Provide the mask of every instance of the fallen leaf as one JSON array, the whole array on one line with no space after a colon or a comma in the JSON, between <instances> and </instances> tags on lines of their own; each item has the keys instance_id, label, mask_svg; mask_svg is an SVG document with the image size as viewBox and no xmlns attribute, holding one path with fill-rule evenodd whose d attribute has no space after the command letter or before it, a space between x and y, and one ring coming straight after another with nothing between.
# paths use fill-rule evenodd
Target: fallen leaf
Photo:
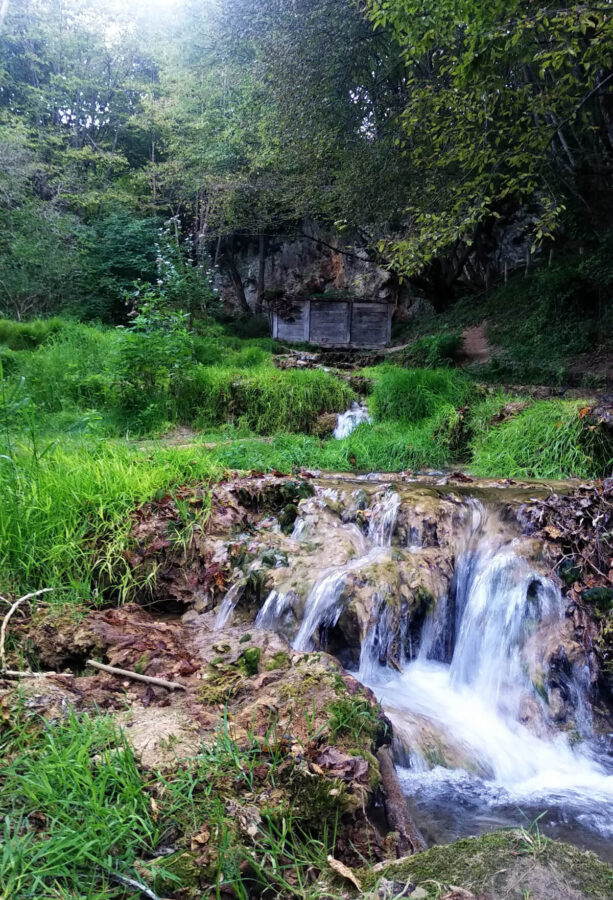
<instances>
[{"instance_id":1,"label":"fallen leaf","mask_svg":"<svg viewBox=\"0 0 613 900\"><path fill-rule=\"evenodd\" d=\"M349 881L356 887L358 891L362 892L362 886L359 880L351 869L340 861L336 860L333 856L329 855L327 861L330 867L336 874Z\"/></svg>"},{"instance_id":2,"label":"fallen leaf","mask_svg":"<svg viewBox=\"0 0 613 900\"><path fill-rule=\"evenodd\" d=\"M190 849L193 851L199 850L203 846L207 844L210 838L210 833L206 825L203 825L198 833L192 836L190 844Z\"/></svg>"}]
</instances>

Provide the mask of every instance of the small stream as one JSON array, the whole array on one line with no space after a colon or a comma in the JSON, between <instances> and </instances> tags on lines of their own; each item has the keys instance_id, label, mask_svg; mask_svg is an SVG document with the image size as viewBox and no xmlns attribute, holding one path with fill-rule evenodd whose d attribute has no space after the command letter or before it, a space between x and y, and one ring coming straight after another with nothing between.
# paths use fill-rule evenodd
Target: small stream
<instances>
[{"instance_id":1,"label":"small stream","mask_svg":"<svg viewBox=\"0 0 613 900\"><path fill-rule=\"evenodd\" d=\"M467 495L462 523L455 538L454 574L449 592L438 598L421 625L417 648L405 642L400 672L381 664L382 650L393 638L391 620L382 601L362 638L359 667L354 676L373 690L394 726L394 751L400 779L416 822L428 844L445 842L507 825L528 825L540 816L539 826L547 833L595 851L613 862L613 761L609 735L596 735L589 700L589 676L584 659L569 659L554 674L555 688L545 691L545 682L551 685L551 649L564 640L565 604L558 586L521 555L519 541L504 535L496 506ZM355 557L343 565L329 568L315 575L292 639L294 649L308 651L325 644L325 635L336 624L347 601L347 577L385 556L392 561L391 545L401 498L390 489L375 503ZM256 626L287 633L287 597L273 590L258 613ZM299 518L291 540L300 541L302 526ZM407 550L419 554L422 548L418 542Z\"/></svg>"}]
</instances>

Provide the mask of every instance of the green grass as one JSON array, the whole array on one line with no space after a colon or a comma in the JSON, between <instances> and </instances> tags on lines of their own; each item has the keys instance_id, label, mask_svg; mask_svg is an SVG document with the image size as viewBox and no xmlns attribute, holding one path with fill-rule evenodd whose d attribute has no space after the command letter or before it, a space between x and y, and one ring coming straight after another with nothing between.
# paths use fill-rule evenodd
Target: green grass
<instances>
[{"instance_id":1,"label":"green grass","mask_svg":"<svg viewBox=\"0 0 613 900\"><path fill-rule=\"evenodd\" d=\"M160 434L171 424L194 425L204 429L228 423L240 424L258 434L309 430L318 415L328 412L341 412L356 396L344 382L324 371L277 370L272 364L271 348L275 343L263 338L247 340L225 335L220 325L209 324L207 333L179 337L91 326L66 321L60 330L50 331L46 341L29 352L5 350L0 361L8 392L18 388L31 401L11 420L11 428L26 430L33 413L38 431L88 431L109 437L130 434L144 436Z\"/></svg>"},{"instance_id":2,"label":"green grass","mask_svg":"<svg viewBox=\"0 0 613 900\"><path fill-rule=\"evenodd\" d=\"M436 415L444 407L462 407L468 402L473 391L471 383L459 373L451 370L404 369L388 366L375 370L376 379L371 399L371 406L377 420L398 421L408 423L418 422Z\"/></svg>"},{"instance_id":3,"label":"green grass","mask_svg":"<svg viewBox=\"0 0 613 900\"><path fill-rule=\"evenodd\" d=\"M194 421L199 427L215 426L230 421L245 426L257 434L268 435L282 431L309 431L318 415L344 411L355 398L355 394L344 382L325 372L318 370L298 370L280 371L272 367L262 367L247 372L215 367L195 366L178 379L172 390L172 420L186 424Z\"/></svg>"},{"instance_id":4,"label":"green grass","mask_svg":"<svg viewBox=\"0 0 613 900\"><path fill-rule=\"evenodd\" d=\"M136 505L152 498L160 490L167 491L178 485L192 481L204 481L219 474L210 457L193 449L153 448L145 452L133 447L109 442L75 441L52 449L41 459L36 459L29 449L17 450L12 458L0 458L0 486L4 511L0 517L0 570L3 589L24 591L44 586L56 589L49 599L94 602L104 584L119 598L135 587L131 571L123 556L129 540L130 526L129 515Z\"/></svg>"},{"instance_id":5,"label":"green grass","mask_svg":"<svg viewBox=\"0 0 613 900\"><path fill-rule=\"evenodd\" d=\"M15 724L3 734L0 744L5 762L0 780L2 791L2 849L0 853L0 900L24 900L35 897L79 898L92 900L125 895L125 890L118 891L109 876L113 872L129 874L136 858L158 844L160 837L132 752L107 717L76 716L72 711L58 724L41 723L27 728L15 709Z\"/></svg>"},{"instance_id":6,"label":"green grass","mask_svg":"<svg viewBox=\"0 0 613 900\"><path fill-rule=\"evenodd\" d=\"M548 478L596 478L610 470L613 460L613 444L600 429L591 429L579 415L580 410L585 404L580 401L547 400L535 402L517 416L487 430L476 430L472 442L473 459L471 469L477 476Z\"/></svg>"},{"instance_id":7,"label":"green grass","mask_svg":"<svg viewBox=\"0 0 613 900\"><path fill-rule=\"evenodd\" d=\"M253 817L253 789L270 790L284 786L276 771L286 755L272 721L264 743L249 733L239 746L230 737L225 714L220 717L219 727L197 754L164 770L144 771L136 762L132 749L110 716L81 714L68 710L64 716L50 722L26 716L26 704L20 703L11 710L11 719L0 734L0 751L5 762L0 773L2 846L0 850L0 900L30 900L35 897L63 900L138 900L140 893L119 879L135 879L165 896L204 880L218 892L221 886L241 900L268 889L285 898L317 897L309 875L326 869L326 857L334 845L341 800L329 797L330 784L324 781L316 815L305 803L300 811L293 808L292 790L281 795L273 808L260 803L259 817ZM209 847L200 846L198 854L189 855L190 838L206 827ZM244 809L254 826L248 838L238 829L236 810ZM170 839L177 850L174 855L157 857L159 851ZM193 860L212 849L209 862ZM234 801L234 812L225 808L229 798Z\"/></svg>"},{"instance_id":8,"label":"green grass","mask_svg":"<svg viewBox=\"0 0 613 900\"><path fill-rule=\"evenodd\" d=\"M4 346L13 351L31 350L46 342L49 338L62 330L65 326L66 320L58 318L34 319L27 322L18 322L7 319L0 319L0 347Z\"/></svg>"}]
</instances>

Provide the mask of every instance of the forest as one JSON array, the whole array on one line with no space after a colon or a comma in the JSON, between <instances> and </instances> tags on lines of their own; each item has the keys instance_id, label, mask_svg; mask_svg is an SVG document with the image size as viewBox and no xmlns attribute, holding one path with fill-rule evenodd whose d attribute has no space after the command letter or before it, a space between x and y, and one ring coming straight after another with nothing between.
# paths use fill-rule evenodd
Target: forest
<instances>
[{"instance_id":1,"label":"forest","mask_svg":"<svg viewBox=\"0 0 613 900\"><path fill-rule=\"evenodd\" d=\"M613 237L613 8L609 1L568 4L499 0L0 0L0 900L401 900L609 900L613 895Z\"/></svg>"}]
</instances>

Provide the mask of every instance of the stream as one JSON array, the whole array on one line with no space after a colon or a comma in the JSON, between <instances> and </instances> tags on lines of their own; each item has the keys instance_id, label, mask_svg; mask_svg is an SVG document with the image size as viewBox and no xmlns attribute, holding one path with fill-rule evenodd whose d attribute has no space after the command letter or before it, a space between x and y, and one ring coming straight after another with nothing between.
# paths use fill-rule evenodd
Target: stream
<instances>
[{"instance_id":1,"label":"stream","mask_svg":"<svg viewBox=\"0 0 613 900\"><path fill-rule=\"evenodd\" d=\"M586 659L570 641L564 598L553 576L527 552L515 523L515 535L500 501L486 492L465 490L451 498L455 511L447 555L452 573L448 589L437 594L421 619L392 613L407 606L388 584L373 584L361 626L358 663L345 666L375 694L394 727L393 749L399 776L415 821L429 846L507 826L530 826L536 819L542 831L596 852L613 862L613 759L610 734L597 733L590 704L590 674ZM433 565L425 533L415 526L396 535L399 513L409 502L391 485L372 493L367 522L360 527L341 515L335 531L352 548L346 561L314 571L303 603L297 606L291 590L272 589L256 616L255 626L284 633L296 650L334 649L328 646L352 600L352 585L375 567L385 565L410 567L413 559L426 571ZM303 502L287 544L297 552L318 528L313 508L330 517L338 505L338 491L324 485L317 500ZM228 593L220 618L228 620L238 592ZM397 664L388 665L389 647L401 647Z\"/></svg>"}]
</instances>

